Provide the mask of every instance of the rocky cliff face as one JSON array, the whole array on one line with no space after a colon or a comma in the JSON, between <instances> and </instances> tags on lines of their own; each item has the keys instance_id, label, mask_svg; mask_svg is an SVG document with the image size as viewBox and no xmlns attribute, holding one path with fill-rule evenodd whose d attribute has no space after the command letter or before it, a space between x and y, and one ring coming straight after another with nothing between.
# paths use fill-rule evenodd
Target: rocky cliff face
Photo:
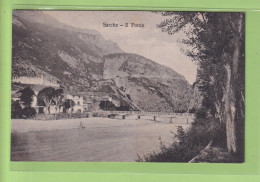
<instances>
[{"instance_id":1,"label":"rocky cliff face","mask_svg":"<svg viewBox=\"0 0 260 182\"><path fill-rule=\"evenodd\" d=\"M175 112L184 112L193 107L190 104L195 92L182 75L169 68L156 63L142 56L134 54L124 53L116 43L105 40L96 30L85 30L79 29L63 24L41 12L29 12L15 11L13 15L13 45L12 76L43 76L51 80L57 80L65 89L75 93L81 92L81 93L93 91L96 92L104 92L111 96L117 103L128 105L133 109L137 110Z\"/></svg>"},{"instance_id":2,"label":"rocky cliff face","mask_svg":"<svg viewBox=\"0 0 260 182\"><path fill-rule=\"evenodd\" d=\"M187 82L184 77L176 72L169 68L156 63L139 55L133 54L119 53L121 54L111 54L104 57L104 67L103 78L113 80L116 86L122 90L127 94L130 95L132 101L137 104L139 108L143 110L156 111L160 110L161 111L173 112L176 111L185 111L188 109L190 97L191 87Z\"/></svg>"}]
</instances>

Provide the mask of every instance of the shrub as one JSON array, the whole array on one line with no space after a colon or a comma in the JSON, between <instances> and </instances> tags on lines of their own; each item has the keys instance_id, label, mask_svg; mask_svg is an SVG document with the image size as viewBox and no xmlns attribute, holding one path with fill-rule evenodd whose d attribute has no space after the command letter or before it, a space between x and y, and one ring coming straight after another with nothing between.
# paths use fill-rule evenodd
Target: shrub
<instances>
[{"instance_id":1,"label":"shrub","mask_svg":"<svg viewBox=\"0 0 260 182\"><path fill-rule=\"evenodd\" d=\"M48 114L44 116L45 115L41 114L37 115L34 119L39 120L53 120L57 119L55 120L65 119L80 118L87 118L89 117L89 113L85 112L86 113L57 113L55 117L55 114Z\"/></svg>"},{"instance_id":2,"label":"shrub","mask_svg":"<svg viewBox=\"0 0 260 182\"><path fill-rule=\"evenodd\" d=\"M11 110L11 117L12 119L17 118L21 118L22 116L22 109L20 105L19 101L12 101Z\"/></svg>"},{"instance_id":3,"label":"shrub","mask_svg":"<svg viewBox=\"0 0 260 182\"><path fill-rule=\"evenodd\" d=\"M160 147L160 151L159 152L155 152L155 151L147 155L145 155L142 159L139 155L137 161L140 162L187 162L191 160L194 156L198 155L200 151L204 148L204 145L203 145L198 142L197 144L192 141L189 141L189 137L184 131L182 127L179 127L174 137L173 143L169 146L168 147L161 141Z\"/></svg>"},{"instance_id":4,"label":"shrub","mask_svg":"<svg viewBox=\"0 0 260 182\"><path fill-rule=\"evenodd\" d=\"M89 117L89 113L84 113L79 112L75 113L72 113L71 117L74 118L88 118Z\"/></svg>"},{"instance_id":5,"label":"shrub","mask_svg":"<svg viewBox=\"0 0 260 182\"><path fill-rule=\"evenodd\" d=\"M128 93L127 96L127 98L132 101L131 97Z\"/></svg>"},{"instance_id":6,"label":"shrub","mask_svg":"<svg viewBox=\"0 0 260 182\"><path fill-rule=\"evenodd\" d=\"M187 162L196 156L211 142L212 146L216 146L224 148L226 147L226 142L225 127L224 123L216 122L214 118L207 118L203 109L196 112L196 118L194 122L189 129L185 132L182 127L178 127L177 132L173 137L173 141L171 145L167 146L161 141L160 150L159 152L153 152L142 157L138 156L137 162L142 162Z\"/></svg>"},{"instance_id":7,"label":"shrub","mask_svg":"<svg viewBox=\"0 0 260 182\"><path fill-rule=\"evenodd\" d=\"M36 114L36 110L34 108L28 107L24 107L26 108L22 109L22 113L23 117L28 118L34 117Z\"/></svg>"},{"instance_id":8,"label":"shrub","mask_svg":"<svg viewBox=\"0 0 260 182\"><path fill-rule=\"evenodd\" d=\"M116 117L116 114L110 114L106 117L113 119Z\"/></svg>"},{"instance_id":9,"label":"shrub","mask_svg":"<svg viewBox=\"0 0 260 182\"><path fill-rule=\"evenodd\" d=\"M189 113L195 113L196 111L196 110L193 106L193 108L189 110Z\"/></svg>"},{"instance_id":10,"label":"shrub","mask_svg":"<svg viewBox=\"0 0 260 182\"><path fill-rule=\"evenodd\" d=\"M107 114L104 113L94 112L92 113L92 117L107 117Z\"/></svg>"}]
</instances>

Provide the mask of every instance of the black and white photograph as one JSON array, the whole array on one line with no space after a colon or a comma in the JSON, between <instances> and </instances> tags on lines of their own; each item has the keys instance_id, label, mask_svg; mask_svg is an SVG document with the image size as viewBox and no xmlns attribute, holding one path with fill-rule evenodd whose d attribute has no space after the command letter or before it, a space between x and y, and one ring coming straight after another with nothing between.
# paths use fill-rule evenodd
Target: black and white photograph
<instances>
[{"instance_id":1,"label":"black and white photograph","mask_svg":"<svg viewBox=\"0 0 260 182\"><path fill-rule=\"evenodd\" d=\"M245 152L245 13L239 12L152 11L94 11L14 10L12 16L12 67L11 90L11 161L90 162L153 162L188 163L243 163Z\"/></svg>"}]
</instances>

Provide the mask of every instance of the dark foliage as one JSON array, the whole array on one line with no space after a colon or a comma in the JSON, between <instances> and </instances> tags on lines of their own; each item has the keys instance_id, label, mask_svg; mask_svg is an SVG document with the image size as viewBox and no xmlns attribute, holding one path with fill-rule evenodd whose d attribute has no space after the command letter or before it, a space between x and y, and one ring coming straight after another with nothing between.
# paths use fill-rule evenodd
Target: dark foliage
<instances>
[{"instance_id":1,"label":"dark foliage","mask_svg":"<svg viewBox=\"0 0 260 182\"><path fill-rule=\"evenodd\" d=\"M176 137L179 142L174 143L169 147L161 146L161 152L155 153L145 157L144 161L167 161L168 156L170 161L179 162L186 162L197 155L199 151L203 149L209 143L228 150L228 153L238 156L239 161L243 161L244 149L244 85L244 72L245 68L244 61L244 41L245 31L244 20L245 18L244 13L220 13L198 12L158 12L166 17L157 27L171 35L175 34L181 30L187 35L187 39L181 41L191 48L184 51L186 54L199 64L196 83L203 95L202 108L196 112L196 119L189 130L185 132L179 129ZM139 159L141 162L143 159Z\"/></svg>"},{"instance_id":2,"label":"dark foliage","mask_svg":"<svg viewBox=\"0 0 260 182\"><path fill-rule=\"evenodd\" d=\"M107 118L109 116L105 113L93 112L92 115L92 117L103 117Z\"/></svg>"},{"instance_id":3,"label":"dark foliage","mask_svg":"<svg viewBox=\"0 0 260 182\"><path fill-rule=\"evenodd\" d=\"M63 106L64 106L66 110L75 106L75 102L71 99L66 99L64 103L63 102Z\"/></svg>"},{"instance_id":4,"label":"dark foliage","mask_svg":"<svg viewBox=\"0 0 260 182\"><path fill-rule=\"evenodd\" d=\"M24 107L30 107L33 100L33 95L35 94L33 90L29 87L27 87L23 89L18 92L19 93L21 93L21 96L19 97L21 102L26 106Z\"/></svg>"},{"instance_id":5,"label":"dark foliage","mask_svg":"<svg viewBox=\"0 0 260 182\"><path fill-rule=\"evenodd\" d=\"M59 105L61 104L61 101L64 96L64 92L63 89L56 89L55 91L54 89L53 96L54 104L58 106Z\"/></svg>"},{"instance_id":6,"label":"dark foliage","mask_svg":"<svg viewBox=\"0 0 260 182\"><path fill-rule=\"evenodd\" d=\"M214 146L221 147L226 147L225 124L218 122L214 122L214 119L205 117L205 110L202 109L196 113L196 121L192 124L191 128L186 131L184 131L180 125L177 130L177 134L174 134L172 142L174 142L171 145L167 146L161 141L160 151L155 152L151 153L142 157L138 155L138 162L188 162L196 156L210 143Z\"/></svg>"},{"instance_id":7,"label":"dark foliage","mask_svg":"<svg viewBox=\"0 0 260 182\"><path fill-rule=\"evenodd\" d=\"M120 105L122 106L116 107L117 112L118 111L130 111L131 109L132 108L128 105Z\"/></svg>"},{"instance_id":8,"label":"dark foliage","mask_svg":"<svg viewBox=\"0 0 260 182\"><path fill-rule=\"evenodd\" d=\"M196 110L193 106L193 108L189 110L189 113L195 113L196 111Z\"/></svg>"},{"instance_id":9,"label":"dark foliage","mask_svg":"<svg viewBox=\"0 0 260 182\"><path fill-rule=\"evenodd\" d=\"M16 101L12 101L11 110L11 117L12 119L17 118L21 118L22 116L22 108L18 100Z\"/></svg>"},{"instance_id":10,"label":"dark foliage","mask_svg":"<svg viewBox=\"0 0 260 182\"><path fill-rule=\"evenodd\" d=\"M115 110L116 107L112 102L108 101L101 101L99 105L100 109L105 110Z\"/></svg>"},{"instance_id":11,"label":"dark foliage","mask_svg":"<svg viewBox=\"0 0 260 182\"><path fill-rule=\"evenodd\" d=\"M49 104L47 103L52 103L52 99L54 98L55 93L55 89L52 87L46 87L39 91L38 96L38 103L36 103L40 106L46 106Z\"/></svg>"},{"instance_id":12,"label":"dark foliage","mask_svg":"<svg viewBox=\"0 0 260 182\"><path fill-rule=\"evenodd\" d=\"M26 108L22 109L22 117L25 118L31 118L35 116L36 114L36 110L34 108L28 107L24 107Z\"/></svg>"},{"instance_id":13,"label":"dark foliage","mask_svg":"<svg viewBox=\"0 0 260 182\"><path fill-rule=\"evenodd\" d=\"M55 105L56 109L58 109L62 104L62 100L64 96L64 92L63 89L56 89L52 87L46 87L39 91L38 95L37 104L38 106L42 106L46 107L49 112L49 110L51 105Z\"/></svg>"},{"instance_id":14,"label":"dark foliage","mask_svg":"<svg viewBox=\"0 0 260 182\"><path fill-rule=\"evenodd\" d=\"M132 101L131 96L128 94L126 95L128 99Z\"/></svg>"},{"instance_id":15,"label":"dark foliage","mask_svg":"<svg viewBox=\"0 0 260 182\"><path fill-rule=\"evenodd\" d=\"M89 113L85 113L87 112L83 113L58 113L55 115L56 114L52 114L46 115L46 117L42 114L38 115L33 119L35 120L52 120L59 119L57 120L64 119L79 118L87 118L89 117Z\"/></svg>"},{"instance_id":16,"label":"dark foliage","mask_svg":"<svg viewBox=\"0 0 260 182\"><path fill-rule=\"evenodd\" d=\"M116 91L118 85L113 82L114 78L103 79L107 72L112 72L116 75L120 76L122 70L130 76L122 79L127 83L121 91L130 90L128 93L131 97L133 103L134 102L143 110L172 112L172 104L182 108L180 110L187 110L187 106L190 97L186 92L189 88L189 84L185 81L184 77L172 70L156 63L155 62L137 54L125 53L117 46L115 42L104 40L102 36L91 31L72 28L68 30L68 26L60 23L56 21L48 15L37 12L27 12L23 15L18 11L13 14L13 18L22 24L19 26L13 21L13 47L12 72L13 76L27 76L31 77L40 76L41 74L45 75L47 79L52 80L54 77L65 89L75 93L88 91L90 89L99 92L104 92L119 98L117 100L125 101L131 104L130 99L124 98L121 94ZM178 79L160 84L161 73L168 75L167 77L177 78ZM71 57L71 64L64 59L67 56ZM39 100L39 105L46 107L44 101ZM141 97L146 97L147 101L143 103ZM119 67L114 70L114 66L109 66L117 64ZM137 94L135 89L130 89L136 87L140 92ZM119 61L125 62L120 66ZM148 75L155 75L156 79ZM178 97L183 95L186 99ZM29 13L31 18L26 18ZM148 100L153 100L147 105ZM140 75L141 77L136 77L133 75ZM174 98L174 99L167 100L167 98ZM156 95L157 91L161 93ZM178 106L177 103L183 103ZM102 84L99 83L102 79Z\"/></svg>"}]
</instances>

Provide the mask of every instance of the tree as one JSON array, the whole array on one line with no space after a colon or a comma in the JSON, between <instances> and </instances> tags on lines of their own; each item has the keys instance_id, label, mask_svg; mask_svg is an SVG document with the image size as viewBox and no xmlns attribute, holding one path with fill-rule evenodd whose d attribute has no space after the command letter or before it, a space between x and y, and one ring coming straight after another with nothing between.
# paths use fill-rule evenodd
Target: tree
<instances>
[{"instance_id":1,"label":"tree","mask_svg":"<svg viewBox=\"0 0 260 182\"><path fill-rule=\"evenodd\" d=\"M31 107L32 101L33 101L33 97L35 94L33 90L29 87L27 87L23 89L17 92L22 94L19 96L19 97L22 104L26 107Z\"/></svg>"},{"instance_id":2,"label":"tree","mask_svg":"<svg viewBox=\"0 0 260 182\"><path fill-rule=\"evenodd\" d=\"M228 152L243 156L244 149L244 40L244 13L220 13L198 12L162 12L160 13L167 18L157 26L157 27L168 33L169 35L173 35L181 30L185 32L188 38L181 42L189 46L189 48L183 51L190 57L199 64L199 68L197 77L198 81L198 85L204 96L203 105L208 110L208 114L215 117L217 122L224 122L226 127L227 145Z\"/></svg>"},{"instance_id":3,"label":"tree","mask_svg":"<svg viewBox=\"0 0 260 182\"><path fill-rule=\"evenodd\" d=\"M36 115L36 110L34 108L30 107L26 107L22 109L22 116L26 118L30 118Z\"/></svg>"},{"instance_id":4,"label":"tree","mask_svg":"<svg viewBox=\"0 0 260 182\"><path fill-rule=\"evenodd\" d=\"M75 102L71 99L66 99L64 103L63 104L63 105L66 110L67 111L70 107L71 109L70 116L70 118L72 113L72 109L75 105Z\"/></svg>"},{"instance_id":5,"label":"tree","mask_svg":"<svg viewBox=\"0 0 260 182\"><path fill-rule=\"evenodd\" d=\"M55 89L51 87L46 87L39 91L37 98L38 96L38 105L43 106L46 108L46 113L47 111L49 115L50 113L50 107L53 102L53 100L55 93Z\"/></svg>"},{"instance_id":6,"label":"tree","mask_svg":"<svg viewBox=\"0 0 260 182\"><path fill-rule=\"evenodd\" d=\"M23 117L27 118L32 117L36 115L36 113L35 109L31 107L33 99L33 96L35 96L35 94L33 90L29 87L27 87L17 92L21 94L19 98L20 98L20 102L18 101L15 102L12 109L14 109L15 110L13 111L18 113L14 114L16 118L17 117L19 118ZM24 106L23 110L20 105L20 103L24 105ZM19 107L18 105L19 103Z\"/></svg>"},{"instance_id":7,"label":"tree","mask_svg":"<svg viewBox=\"0 0 260 182\"><path fill-rule=\"evenodd\" d=\"M62 105L62 101L65 95L64 94L63 89L57 89L55 90L54 91L53 99L55 106L55 119L57 119L57 111L60 107Z\"/></svg>"},{"instance_id":8,"label":"tree","mask_svg":"<svg viewBox=\"0 0 260 182\"><path fill-rule=\"evenodd\" d=\"M21 118L22 116L22 108L20 104L19 100L13 101L12 99L11 108L11 118Z\"/></svg>"},{"instance_id":9,"label":"tree","mask_svg":"<svg viewBox=\"0 0 260 182\"><path fill-rule=\"evenodd\" d=\"M46 112L48 112L49 115L50 113L50 107L51 105L55 105L55 117L57 120L57 112L60 107L63 103L64 93L63 89L55 89L52 87L48 87L44 88L40 91L39 92L37 97L38 99L37 104L40 106L44 106L46 108ZM47 120L46 114L45 115L45 116Z\"/></svg>"}]
</instances>

